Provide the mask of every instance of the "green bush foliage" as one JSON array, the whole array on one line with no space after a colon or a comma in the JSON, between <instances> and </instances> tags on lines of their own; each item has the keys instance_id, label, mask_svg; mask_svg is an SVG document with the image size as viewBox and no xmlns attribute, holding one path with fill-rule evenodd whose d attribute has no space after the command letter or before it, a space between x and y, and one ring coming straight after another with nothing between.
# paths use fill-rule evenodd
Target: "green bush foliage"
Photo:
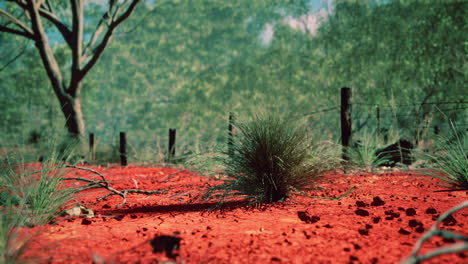
<instances>
[{"instance_id":1,"label":"green bush foliage","mask_svg":"<svg viewBox=\"0 0 468 264\"><path fill-rule=\"evenodd\" d=\"M329 166L320 166L318 160L311 161L310 153L311 143L306 128L286 119L269 114L255 117L249 122L242 123L237 126L238 133L235 135L232 150L224 156L223 160L225 168L223 173L228 176L224 183L213 188L209 192L224 191L224 195L242 195L254 202L276 202L284 200L289 196L291 187L300 190L311 188Z\"/></svg>"}]
</instances>

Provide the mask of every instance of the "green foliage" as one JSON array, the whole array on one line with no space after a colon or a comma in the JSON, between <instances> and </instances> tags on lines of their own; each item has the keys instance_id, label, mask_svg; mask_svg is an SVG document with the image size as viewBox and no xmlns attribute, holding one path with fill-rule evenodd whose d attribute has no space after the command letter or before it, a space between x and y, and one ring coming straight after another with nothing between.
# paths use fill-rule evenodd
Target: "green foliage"
<instances>
[{"instance_id":1,"label":"green foliage","mask_svg":"<svg viewBox=\"0 0 468 264\"><path fill-rule=\"evenodd\" d=\"M256 116L249 122L242 123L237 126L239 133L235 138L232 152L227 154L224 160L225 169L223 173L229 177L220 185L213 188L212 193L222 189L227 195L238 195L245 196L254 202L278 202L287 198L291 187L301 190L313 187L316 182L327 167L323 167L316 163L309 164L309 157L310 139L305 128L286 119L268 114L264 116Z\"/></svg>"},{"instance_id":2,"label":"green foliage","mask_svg":"<svg viewBox=\"0 0 468 264\"><path fill-rule=\"evenodd\" d=\"M362 131L359 135L355 142L355 145L350 147L348 151L352 164L360 168L364 168L372 171L376 168L380 166L388 161L385 157L379 157L376 155L376 151L383 147L385 143L378 134L366 131Z\"/></svg>"},{"instance_id":3,"label":"green foliage","mask_svg":"<svg viewBox=\"0 0 468 264\"><path fill-rule=\"evenodd\" d=\"M70 189L62 188L62 178L65 168L61 161L57 160L57 156L53 156L41 164L39 168L26 165L9 159L5 168L3 168L0 177L0 181L2 197L2 203L6 204L10 203L13 205L22 205L21 209L23 217L25 217L24 225L31 226L41 225L50 221L70 198L74 191Z\"/></svg>"},{"instance_id":4,"label":"green foliage","mask_svg":"<svg viewBox=\"0 0 468 264\"><path fill-rule=\"evenodd\" d=\"M126 131L134 160L148 162L154 157L165 156L167 128L178 128L177 153L195 149L200 144L224 144L229 111L245 117L255 113L258 105L307 121L310 128L322 140L339 141L339 89L344 86L353 87L353 126L357 135L365 128L372 130L377 127L374 104L381 107L381 128L396 130L418 142L424 137L426 122L443 128L444 118L435 108L438 107L453 120L463 122L466 118L464 111L467 99L463 88L467 69L464 57L467 26L465 13L467 1L337 1L334 10L324 17L317 34L313 35L292 28L285 22L287 18L299 18L311 11L310 1L269 0L263 1L218 1L214 0L184 1L169 0L139 5L134 15L117 29L110 44L99 62L83 83L83 112L88 132L94 132L105 154L114 160L119 157L108 146L114 144L119 131ZM63 124L63 119L45 74L38 61L38 56L29 42L27 53L0 73L0 111L4 116L1 127L9 133L29 134L33 130L40 131L54 123ZM60 55L59 64L66 67L67 48L58 41L53 51ZM100 10L98 6L86 5L89 22L95 21ZM271 42L262 41L261 36L269 25L275 30ZM0 40L5 47L20 47L22 43L8 40L2 35ZM0 58L0 65L19 53L16 48L14 53ZM425 104L429 102L460 102L452 104ZM90 27L92 23L85 22L85 27Z\"/></svg>"},{"instance_id":5,"label":"green foliage","mask_svg":"<svg viewBox=\"0 0 468 264\"><path fill-rule=\"evenodd\" d=\"M65 171L64 162L58 158L60 153L55 151L51 151L46 160L41 164L37 166L33 164L26 164L23 157L20 152L21 150L11 151L2 159L0 165L0 263L17 263L28 246L33 234L25 234L19 231L21 227L30 227L45 224L52 220L63 208L64 204L70 200L75 190L62 187L63 180L62 178Z\"/></svg>"}]
</instances>

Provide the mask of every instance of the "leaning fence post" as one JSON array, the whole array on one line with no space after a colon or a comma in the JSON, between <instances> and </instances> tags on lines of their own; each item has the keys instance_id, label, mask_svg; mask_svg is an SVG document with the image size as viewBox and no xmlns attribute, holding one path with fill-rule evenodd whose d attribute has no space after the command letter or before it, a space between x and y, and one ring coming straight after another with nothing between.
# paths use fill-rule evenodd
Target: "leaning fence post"
<instances>
[{"instance_id":1,"label":"leaning fence post","mask_svg":"<svg viewBox=\"0 0 468 264\"><path fill-rule=\"evenodd\" d=\"M345 87L341 89L341 136L342 142L343 152L342 156L345 161L349 161L348 150L351 140L352 123L351 120L351 88Z\"/></svg>"},{"instance_id":2,"label":"leaning fence post","mask_svg":"<svg viewBox=\"0 0 468 264\"><path fill-rule=\"evenodd\" d=\"M175 151L176 133L176 129L171 128L170 130L169 128L169 139L168 156L168 160L170 163L173 159L175 155Z\"/></svg>"},{"instance_id":3,"label":"leaning fence post","mask_svg":"<svg viewBox=\"0 0 468 264\"><path fill-rule=\"evenodd\" d=\"M126 133L124 132L120 132L120 154L121 166L127 166L127 162L126 145Z\"/></svg>"},{"instance_id":4,"label":"leaning fence post","mask_svg":"<svg viewBox=\"0 0 468 264\"><path fill-rule=\"evenodd\" d=\"M234 119L234 115L231 111L229 114L229 118L228 135L228 155L231 156L232 156L233 152L233 133Z\"/></svg>"},{"instance_id":5,"label":"leaning fence post","mask_svg":"<svg viewBox=\"0 0 468 264\"><path fill-rule=\"evenodd\" d=\"M92 165L94 163L95 159L95 142L94 133L89 133L89 161Z\"/></svg>"}]
</instances>

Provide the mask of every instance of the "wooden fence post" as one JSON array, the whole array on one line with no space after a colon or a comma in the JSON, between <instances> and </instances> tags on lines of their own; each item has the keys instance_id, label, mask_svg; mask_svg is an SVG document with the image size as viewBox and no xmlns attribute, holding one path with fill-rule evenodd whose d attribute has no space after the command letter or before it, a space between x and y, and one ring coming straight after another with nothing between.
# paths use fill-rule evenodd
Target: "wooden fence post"
<instances>
[{"instance_id":1,"label":"wooden fence post","mask_svg":"<svg viewBox=\"0 0 468 264\"><path fill-rule=\"evenodd\" d=\"M173 159L175 155L175 151L176 135L176 129L169 129L169 139L168 156L168 160L170 163Z\"/></svg>"},{"instance_id":2,"label":"wooden fence post","mask_svg":"<svg viewBox=\"0 0 468 264\"><path fill-rule=\"evenodd\" d=\"M377 136L380 136L381 130L381 124L380 109L378 105L374 106L376 107L376 111L377 127Z\"/></svg>"},{"instance_id":3,"label":"wooden fence post","mask_svg":"<svg viewBox=\"0 0 468 264\"><path fill-rule=\"evenodd\" d=\"M95 160L95 140L94 133L89 133L89 162L92 164L94 164Z\"/></svg>"},{"instance_id":4,"label":"wooden fence post","mask_svg":"<svg viewBox=\"0 0 468 264\"><path fill-rule=\"evenodd\" d=\"M231 156L232 156L233 152L234 152L233 147L233 132L234 120L234 116L232 112L230 112L229 114L229 118L228 135L228 155Z\"/></svg>"},{"instance_id":5,"label":"wooden fence post","mask_svg":"<svg viewBox=\"0 0 468 264\"><path fill-rule=\"evenodd\" d=\"M349 161L348 148L351 142L351 133L352 129L351 114L351 88L343 87L345 88L341 88L341 135L343 151L343 156L342 156L345 161Z\"/></svg>"},{"instance_id":6,"label":"wooden fence post","mask_svg":"<svg viewBox=\"0 0 468 264\"><path fill-rule=\"evenodd\" d=\"M126 145L126 133L124 132L120 132L120 154L121 166L127 166L127 162Z\"/></svg>"}]
</instances>

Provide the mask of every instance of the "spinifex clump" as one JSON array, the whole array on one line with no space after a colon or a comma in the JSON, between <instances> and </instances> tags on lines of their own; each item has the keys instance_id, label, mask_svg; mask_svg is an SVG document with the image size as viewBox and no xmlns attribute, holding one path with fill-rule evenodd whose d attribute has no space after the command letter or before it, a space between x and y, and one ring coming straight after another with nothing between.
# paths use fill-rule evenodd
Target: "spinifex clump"
<instances>
[{"instance_id":1,"label":"spinifex clump","mask_svg":"<svg viewBox=\"0 0 468 264\"><path fill-rule=\"evenodd\" d=\"M234 139L233 149L226 157L224 161L225 167L224 173L229 177L223 184L215 187L212 191L221 190L233 195L244 195L255 202L274 202L281 201L287 198L291 187L303 190L313 186L316 180L325 167L323 167L308 163L309 157L310 142L306 129L288 120L270 115L263 117L256 117L251 121L238 125L238 132Z\"/></svg>"}]
</instances>

